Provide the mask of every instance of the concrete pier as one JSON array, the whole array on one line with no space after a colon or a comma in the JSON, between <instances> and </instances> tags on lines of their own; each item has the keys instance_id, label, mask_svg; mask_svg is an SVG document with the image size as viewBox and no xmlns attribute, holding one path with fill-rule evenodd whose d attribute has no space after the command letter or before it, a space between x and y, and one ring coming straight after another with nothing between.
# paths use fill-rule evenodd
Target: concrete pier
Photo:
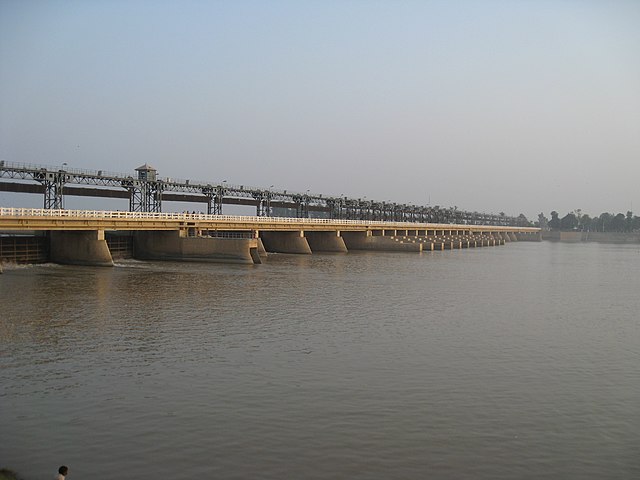
<instances>
[{"instance_id":1,"label":"concrete pier","mask_svg":"<svg viewBox=\"0 0 640 480\"><path fill-rule=\"evenodd\" d=\"M431 236L433 237L429 237L429 240L432 244L432 250L444 251L445 247L445 242L443 241L443 237L439 236Z\"/></svg>"},{"instance_id":2,"label":"concrete pier","mask_svg":"<svg viewBox=\"0 0 640 480\"><path fill-rule=\"evenodd\" d=\"M267 256L267 252L265 248L261 238L258 237L256 240L257 240L257 244L258 252L259 255L265 257Z\"/></svg>"},{"instance_id":3,"label":"concrete pier","mask_svg":"<svg viewBox=\"0 0 640 480\"><path fill-rule=\"evenodd\" d=\"M138 231L134 237L134 243L135 257L142 260L161 260L240 263L248 264L261 263L258 248L257 238L239 238L193 237L182 236L179 231Z\"/></svg>"},{"instance_id":4,"label":"concrete pier","mask_svg":"<svg viewBox=\"0 0 640 480\"><path fill-rule=\"evenodd\" d=\"M425 251L433 251L434 249L434 244L429 238L425 238L423 235L421 238L420 236L418 240L422 245L422 250Z\"/></svg>"},{"instance_id":5,"label":"concrete pier","mask_svg":"<svg viewBox=\"0 0 640 480\"><path fill-rule=\"evenodd\" d=\"M406 241L400 237L377 236L369 234L370 231L360 232L342 232L342 237L348 250L362 250L385 251L393 251L418 252L422 251L422 243L411 241Z\"/></svg>"},{"instance_id":6,"label":"concrete pier","mask_svg":"<svg viewBox=\"0 0 640 480\"><path fill-rule=\"evenodd\" d=\"M329 231L325 232L321 231L309 231L304 234L310 247L313 252L326 252L347 253L348 250L344 241L339 231Z\"/></svg>"},{"instance_id":7,"label":"concrete pier","mask_svg":"<svg viewBox=\"0 0 640 480\"><path fill-rule=\"evenodd\" d=\"M279 253L302 254L311 254L312 252L303 231L260 231L260 236L267 252Z\"/></svg>"},{"instance_id":8,"label":"concrete pier","mask_svg":"<svg viewBox=\"0 0 640 480\"><path fill-rule=\"evenodd\" d=\"M91 231L54 231L50 231L50 258L52 262L61 264L95 266L113 266L114 264L111 254L104 236L104 230Z\"/></svg>"},{"instance_id":9,"label":"concrete pier","mask_svg":"<svg viewBox=\"0 0 640 480\"><path fill-rule=\"evenodd\" d=\"M536 232L531 232L509 233L518 240L516 241L527 241L540 242L544 239L541 231ZM588 235L592 235L596 232L586 232L584 233L587 237ZM608 234L603 234L606 235Z\"/></svg>"}]
</instances>

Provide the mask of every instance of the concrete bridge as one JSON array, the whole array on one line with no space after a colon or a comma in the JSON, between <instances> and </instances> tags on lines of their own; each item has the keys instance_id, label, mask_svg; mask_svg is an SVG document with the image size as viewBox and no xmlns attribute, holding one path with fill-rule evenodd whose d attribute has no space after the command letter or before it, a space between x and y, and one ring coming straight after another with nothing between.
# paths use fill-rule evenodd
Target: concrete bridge
<instances>
[{"instance_id":1,"label":"concrete bridge","mask_svg":"<svg viewBox=\"0 0 640 480\"><path fill-rule=\"evenodd\" d=\"M66 264L113 266L113 245L130 243L133 256L138 259L159 260L258 263L269 253L310 254L314 252L346 252L354 250L396 251L415 252L503 245L513 241L540 241L541 236L539 228L483 225L464 225L406 222L242 216L176 213L0 208L0 259L12 260L7 247L3 248L3 241L18 233L44 236L48 242L49 261Z\"/></svg>"}]
</instances>

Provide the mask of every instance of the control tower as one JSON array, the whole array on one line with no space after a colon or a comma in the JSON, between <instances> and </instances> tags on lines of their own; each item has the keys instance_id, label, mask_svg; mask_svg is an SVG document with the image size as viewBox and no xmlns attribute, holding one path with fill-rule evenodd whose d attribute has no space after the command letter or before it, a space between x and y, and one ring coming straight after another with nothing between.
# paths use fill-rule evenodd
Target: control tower
<instances>
[{"instance_id":1,"label":"control tower","mask_svg":"<svg viewBox=\"0 0 640 480\"><path fill-rule=\"evenodd\" d=\"M138 180L145 181L150 181L155 182L157 179L157 170L153 167L146 163L145 164L135 169L138 173Z\"/></svg>"}]
</instances>

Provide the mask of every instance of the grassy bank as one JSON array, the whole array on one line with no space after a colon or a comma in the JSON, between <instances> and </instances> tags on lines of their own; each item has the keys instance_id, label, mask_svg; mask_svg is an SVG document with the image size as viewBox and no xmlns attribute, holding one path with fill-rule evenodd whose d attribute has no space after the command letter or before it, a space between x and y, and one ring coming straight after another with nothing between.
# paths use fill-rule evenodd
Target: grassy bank
<instances>
[{"instance_id":1,"label":"grassy bank","mask_svg":"<svg viewBox=\"0 0 640 480\"><path fill-rule=\"evenodd\" d=\"M0 471L0 480L22 480L22 478L16 474L16 473L11 470L5 468L1 468Z\"/></svg>"}]
</instances>

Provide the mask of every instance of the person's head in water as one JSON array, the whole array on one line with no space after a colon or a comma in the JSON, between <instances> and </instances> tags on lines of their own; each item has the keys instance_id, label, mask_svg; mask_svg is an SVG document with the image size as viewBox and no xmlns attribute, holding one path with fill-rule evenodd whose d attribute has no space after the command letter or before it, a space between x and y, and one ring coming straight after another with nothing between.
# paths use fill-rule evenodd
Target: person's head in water
<instances>
[{"instance_id":1,"label":"person's head in water","mask_svg":"<svg viewBox=\"0 0 640 480\"><path fill-rule=\"evenodd\" d=\"M58 472L61 475L66 476L68 473L68 467L63 465L59 467Z\"/></svg>"}]
</instances>

